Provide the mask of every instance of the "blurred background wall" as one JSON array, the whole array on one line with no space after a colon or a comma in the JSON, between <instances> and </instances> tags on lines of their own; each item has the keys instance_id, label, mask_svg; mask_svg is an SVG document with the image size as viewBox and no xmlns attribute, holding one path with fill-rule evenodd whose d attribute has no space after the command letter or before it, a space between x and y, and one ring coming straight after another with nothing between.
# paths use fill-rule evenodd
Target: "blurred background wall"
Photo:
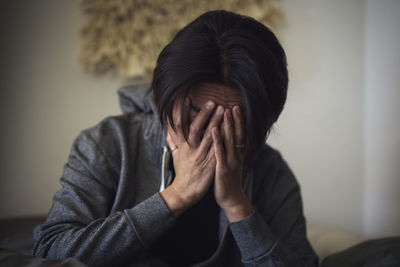
<instances>
[{"instance_id":1,"label":"blurred background wall","mask_svg":"<svg viewBox=\"0 0 400 267\"><path fill-rule=\"evenodd\" d=\"M400 68L400 2L395 0L322 1L312 0L296 1L282 0L280 4L287 20L278 33L289 58L290 84L287 106L268 142L279 149L294 171L301 184L306 217L309 221L361 234L378 236L400 234L400 136L399 132ZM122 79L85 73L78 64L79 48L79 29L83 22L79 0L59 1L47 0L27 1L0 1L0 79L0 146L0 218L45 214L50 207L53 194L60 188L59 180L73 140L81 130L92 126L107 116L120 114L116 90L125 83Z\"/></svg>"}]
</instances>

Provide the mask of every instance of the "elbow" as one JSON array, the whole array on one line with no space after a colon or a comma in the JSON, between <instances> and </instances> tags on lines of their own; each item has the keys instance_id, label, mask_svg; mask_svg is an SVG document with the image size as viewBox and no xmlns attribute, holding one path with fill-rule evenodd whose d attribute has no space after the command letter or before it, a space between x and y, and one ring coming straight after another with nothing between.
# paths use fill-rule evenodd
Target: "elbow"
<instances>
[{"instance_id":1,"label":"elbow","mask_svg":"<svg viewBox=\"0 0 400 267\"><path fill-rule=\"evenodd\" d=\"M37 226L39 227L35 228L33 234L34 242L32 250L32 255L37 256L43 258L50 258L55 259L59 258L63 258L67 255L63 255L65 250L61 248L61 250L57 249L58 245L58 241L63 232L57 231L48 231L51 229L45 229L41 226Z\"/></svg>"}]
</instances>

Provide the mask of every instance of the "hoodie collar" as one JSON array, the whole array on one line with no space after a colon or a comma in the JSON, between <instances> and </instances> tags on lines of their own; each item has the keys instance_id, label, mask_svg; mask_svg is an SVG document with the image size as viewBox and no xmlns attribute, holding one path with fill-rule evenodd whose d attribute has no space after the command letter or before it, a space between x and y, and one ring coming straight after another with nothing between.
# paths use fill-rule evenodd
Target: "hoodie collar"
<instances>
[{"instance_id":1,"label":"hoodie collar","mask_svg":"<svg viewBox=\"0 0 400 267\"><path fill-rule=\"evenodd\" d=\"M154 100L153 92L150 83L144 83L142 84L138 84L123 86L118 91L120 105L121 109L124 114L145 114L142 126L143 126L144 141L149 153L151 154L151 159L156 165L162 159L163 148L166 144L165 138L166 136L166 129L161 125L157 109Z\"/></svg>"}]
</instances>

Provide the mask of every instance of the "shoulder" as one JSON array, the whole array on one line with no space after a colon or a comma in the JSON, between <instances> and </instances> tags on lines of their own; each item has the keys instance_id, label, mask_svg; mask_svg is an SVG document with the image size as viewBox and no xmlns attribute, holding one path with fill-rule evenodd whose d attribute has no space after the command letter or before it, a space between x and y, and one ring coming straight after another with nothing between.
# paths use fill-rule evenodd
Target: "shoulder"
<instances>
[{"instance_id":1,"label":"shoulder","mask_svg":"<svg viewBox=\"0 0 400 267\"><path fill-rule=\"evenodd\" d=\"M287 163L284 159L279 151L266 144L265 144L262 149L261 153L255 162L253 169L254 176L254 187L256 191L256 194L263 194L268 193L268 195L280 195L287 191L290 191L299 187L298 183L293 172Z\"/></svg>"},{"instance_id":2,"label":"shoulder","mask_svg":"<svg viewBox=\"0 0 400 267\"><path fill-rule=\"evenodd\" d=\"M78 168L77 166L81 166L86 169L95 170L100 170L104 172L106 168L111 168L114 172L118 172L119 167L121 160L121 154L126 133L127 123L123 116L111 116L104 119L92 126L82 130L80 132L75 139L72 145L69 157L69 164Z\"/></svg>"},{"instance_id":3,"label":"shoulder","mask_svg":"<svg viewBox=\"0 0 400 267\"><path fill-rule=\"evenodd\" d=\"M104 119L94 125L82 130L79 134L75 141L75 143L82 145L88 145L93 144L104 149L114 148L124 141L125 137L130 129L128 121L124 115L117 116L111 116Z\"/></svg>"},{"instance_id":4,"label":"shoulder","mask_svg":"<svg viewBox=\"0 0 400 267\"><path fill-rule=\"evenodd\" d=\"M283 158L280 152L276 149L265 143L259 155L254 164L254 166L255 170L259 172L260 173L269 174L271 177L272 173L277 174L281 172L291 172L290 168L286 162Z\"/></svg>"},{"instance_id":5,"label":"shoulder","mask_svg":"<svg viewBox=\"0 0 400 267\"><path fill-rule=\"evenodd\" d=\"M100 146L107 147L118 145L120 143L127 143L127 139L141 141L136 139L134 135L142 135L145 133L150 134L154 134L161 129L161 127L153 114L145 113L129 113L114 116L110 116L105 118L96 124L81 131L79 136L84 136L91 139Z\"/></svg>"},{"instance_id":6,"label":"shoulder","mask_svg":"<svg viewBox=\"0 0 400 267\"><path fill-rule=\"evenodd\" d=\"M90 140L98 146L105 148L103 149L111 148L117 146L126 139L126 136L132 131L139 130L141 126L141 122L132 123L130 118L125 115L120 115L116 116L110 116L100 121L96 124L85 129L81 131L78 137L83 137L86 141Z\"/></svg>"},{"instance_id":7,"label":"shoulder","mask_svg":"<svg viewBox=\"0 0 400 267\"><path fill-rule=\"evenodd\" d=\"M138 153L144 151L138 148L144 147L149 153L144 154L156 157L152 154L162 151L161 143L163 132L157 117L150 113L131 113L115 116L111 116L104 119L95 125L81 131L75 140L73 146L73 150L83 151L88 156L92 156L94 160L100 156L109 164L119 169L121 165L123 157L130 157L132 153Z\"/></svg>"}]
</instances>

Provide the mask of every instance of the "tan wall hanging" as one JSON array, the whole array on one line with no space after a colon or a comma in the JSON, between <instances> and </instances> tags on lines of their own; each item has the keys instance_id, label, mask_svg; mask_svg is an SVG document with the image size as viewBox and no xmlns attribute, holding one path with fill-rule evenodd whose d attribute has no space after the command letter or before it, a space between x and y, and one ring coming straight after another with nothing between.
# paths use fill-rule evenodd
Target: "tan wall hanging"
<instances>
[{"instance_id":1,"label":"tan wall hanging","mask_svg":"<svg viewBox=\"0 0 400 267\"><path fill-rule=\"evenodd\" d=\"M81 50L80 61L85 70L96 73L108 73L120 76L127 79L138 78L149 81L158 55L163 47L170 41L177 31L206 11L211 10L223 9L251 16L274 29L282 22L283 15L276 0L82 0L82 6L86 21L81 30Z\"/></svg>"}]
</instances>

